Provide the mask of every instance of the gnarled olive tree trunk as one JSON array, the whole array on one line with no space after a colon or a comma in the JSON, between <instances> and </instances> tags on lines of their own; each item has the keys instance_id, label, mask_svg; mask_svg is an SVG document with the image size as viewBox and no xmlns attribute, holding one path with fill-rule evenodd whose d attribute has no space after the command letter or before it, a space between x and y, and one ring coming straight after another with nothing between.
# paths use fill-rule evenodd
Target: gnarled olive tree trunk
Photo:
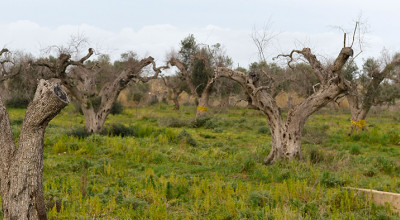
<instances>
[{"instance_id":1,"label":"gnarled olive tree trunk","mask_svg":"<svg viewBox=\"0 0 400 220\"><path fill-rule=\"evenodd\" d=\"M370 107L364 108L367 106L363 107L359 105L361 104L358 99L357 95L351 93L347 95L347 98L349 105L351 116L351 127L349 132L348 135L352 134L354 130L359 130L363 131L366 130L366 122L365 124L366 117L370 109ZM354 89L353 92L355 92Z\"/></svg>"},{"instance_id":2,"label":"gnarled olive tree trunk","mask_svg":"<svg viewBox=\"0 0 400 220\"><path fill-rule=\"evenodd\" d=\"M241 85L250 99L252 105L265 114L271 131L272 141L270 154L264 158L264 164L270 164L280 159L287 159L291 160L295 158L301 158L301 136L304 125L309 116L333 100L340 95L345 93L348 89L350 85L340 74L342 67L353 53L351 48L345 46L341 51L334 64L324 68L308 47L300 51L295 49L290 55L283 55L292 58L293 53L301 54L310 64L314 73L319 78L321 85L320 89L299 104L291 107L285 121L283 118L279 108L273 96L267 92L267 87L263 86L259 80L259 76L255 74L245 74L240 72L221 67L215 69L216 77L225 77L236 81Z\"/></svg>"},{"instance_id":3,"label":"gnarled olive tree trunk","mask_svg":"<svg viewBox=\"0 0 400 220\"><path fill-rule=\"evenodd\" d=\"M1 191L2 205L3 215L4 219L47 219L46 214L46 210L43 197L42 177L43 165L43 145L45 129L50 121L69 103L68 98L57 82L53 81L40 80L39 84L33 100L28 107L25 116L22 126L17 148L15 147L9 119L6 109L0 99L0 124L1 128L0 133Z\"/></svg>"},{"instance_id":4,"label":"gnarled olive tree trunk","mask_svg":"<svg viewBox=\"0 0 400 220\"><path fill-rule=\"evenodd\" d=\"M172 99L174 103L174 107L173 110L179 110L180 108L179 98L179 94L176 95L174 92Z\"/></svg>"},{"instance_id":5,"label":"gnarled olive tree trunk","mask_svg":"<svg viewBox=\"0 0 400 220\"><path fill-rule=\"evenodd\" d=\"M209 94L203 94L198 100L198 105L196 111L196 118L206 117L208 109Z\"/></svg>"},{"instance_id":6,"label":"gnarled olive tree trunk","mask_svg":"<svg viewBox=\"0 0 400 220\"><path fill-rule=\"evenodd\" d=\"M112 81L105 83L101 88L99 92L96 91L96 79L98 76L97 71L94 67L90 67L84 63L88 59L91 57L94 52L92 48L90 48L86 56L77 61L71 60L71 54L60 54L55 63L44 60L36 61L36 65L46 67L53 72L56 78L58 78L72 96L78 101L85 116L85 127L88 132L100 133L102 131L106 118L110 113L113 105L121 91L132 81L139 82L148 82L149 80L157 78L162 69L169 68L165 66L157 68L153 57L150 56L139 61L133 63L118 73L117 77ZM142 76L142 69L151 64L153 65L153 71L156 73L152 76L146 77ZM100 98L101 100L99 107L95 109L92 102L92 98ZM68 66L76 66L73 68L67 72Z\"/></svg>"}]
</instances>

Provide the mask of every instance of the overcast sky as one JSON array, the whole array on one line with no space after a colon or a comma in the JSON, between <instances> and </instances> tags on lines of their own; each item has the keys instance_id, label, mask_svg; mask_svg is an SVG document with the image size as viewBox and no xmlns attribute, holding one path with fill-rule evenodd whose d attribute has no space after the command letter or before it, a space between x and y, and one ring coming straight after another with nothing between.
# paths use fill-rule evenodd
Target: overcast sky
<instances>
[{"instance_id":1,"label":"overcast sky","mask_svg":"<svg viewBox=\"0 0 400 220\"><path fill-rule=\"evenodd\" d=\"M365 38L367 43L360 59L371 56L378 57L384 46L391 52L400 51L400 1L392 0L371 1L351 0L227 0L107 0L85 1L71 0L67 1L49 0L13 0L1 2L0 45L11 50L23 50L39 57L42 49L51 45L65 45L71 35L84 34L90 41L92 47L101 52L111 54L113 59L118 59L121 53L132 50L143 56L151 55L159 62L165 61L165 54L172 49L177 49L181 40L192 33L199 43L210 44L221 43L237 65L247 67L250 62L257 61L257 51L250 37L254 27L260 29L269 21L270 31L278 34L267 49L267 57L270 59L280 53L308 46L323 59L332 59L337 55L343 45L343 33L333 26L340 26L350 30L354 27L354 21L362 14L363 21L367 21L369 28Z\"/></svg>"}]
</instances>

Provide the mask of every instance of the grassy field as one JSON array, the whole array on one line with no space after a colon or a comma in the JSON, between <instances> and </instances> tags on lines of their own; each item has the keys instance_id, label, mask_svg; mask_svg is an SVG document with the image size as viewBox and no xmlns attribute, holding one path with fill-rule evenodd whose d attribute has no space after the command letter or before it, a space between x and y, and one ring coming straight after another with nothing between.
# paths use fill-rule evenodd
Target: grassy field
<instances>
[{"instance_id":1,"label":"grassy field","mask_svg":"<svg viewBox=\"0 0 400 220\"><path fill-rule=\"evenodd\" d=\"M49 219L84 219L93 218L116 219L400 219L389 207L376 206L367 199L342 187L349 186L375 189L400 193L400 112L381 112L370 115L368 131L348 137L350 122L349 114L322 110L314 115L307 121L302 142L304 161L282 161L271 166L262 166L262 158L268 154L271 140L265 117L257 111L245 109L211 110L211 117L203 120L194 121L195 107L185 106L179 111L173 111L171 106L160 104L148 107L125 109L123 114L110 116L107 120L105 135L87 135L83 130L84 118L73 110L72 104L63 110L48 126L45 137L44 160L44 185L45 197ZM25 110L9 109L14 134L17 139Z\"/></svg>"}]
</instances>

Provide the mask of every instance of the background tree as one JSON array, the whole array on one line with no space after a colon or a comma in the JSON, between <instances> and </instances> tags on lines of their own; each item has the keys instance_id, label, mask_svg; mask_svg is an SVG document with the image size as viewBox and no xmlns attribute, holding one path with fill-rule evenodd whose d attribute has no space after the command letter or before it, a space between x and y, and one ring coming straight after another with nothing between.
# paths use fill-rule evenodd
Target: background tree
<instances>
[{"instance_id":1,"label":"background tree","mask_svg":"<svg viewBox=\"0 0 400 220\"><path fill-rule=\"evenodd\" d=\"M43 72L36 70L38 69L31 68L30 61L33 60L33 56L29 54L23 52L17 51L18 52L13 52L12 57L13 62L8 68L9 72L13 73L11 77L5 82L4 82L7 93L7 97L3 97L5 100L6 107L22 108L26 108L33 99L37 86L38 80L42 78L46 78L47 71Z\"/></svg>"},{"instance_id":2,"label":"background tree","mask_svg":"<svg viewBox=\"0 0 400 220\"><path fill-rule=\"evenodd\" d=\"M308 117L334 99L347 91L351 84L345 79L341 73L342 68L353 53L353 48L344 46L333 64L324 67L308 47L301 50L294 50L289 54L278 55L289 58L288 65L290 66L295 54L300 54L310 65L313 72L319 80L320 86L315 92L302 102L290 108L285 121L273 96L273 89L268 85L263 84L259 74L254 72L249 74L246 74L223 67L216 68L216 77L225 77L237 81L243 87L250 99L253 106L263 112L266 116L271 131L272 141L271 150L268 156L264 160L264 164L270 164L279 159L285 158L291 160L295 158L301 158L301 136L304 125ZM266 74L271 75L267 71Z\"/></svg>"},{"instance_id":3,"label":"background tree","mask_svg":"<svg viewBox=\"0 0 400 220\"><path fill-rule=\"evenodd\" d=\"M97 133L102 131L105 121L111 110L113 105L118 97L119 93L132 81L137 82L145 82L157 78L162 69L167 68L166 66L157 68L153 58L149 57L139 60L136 55L131 53L126 55L124 53L121 61L115 62L113 66L102 56L98 62L85 62L95 52L90 48L87 55L77 61L71 60L71 55L67 53L61 53L55 62L51 62L43 59L36 62L37 65L49 68L56 78L60 79L62 84L66 87L68 91L80 105L85 118L85 127L87 131ZM154 76L143 76L143 69L151 63L153 67ZM72 68L66 69L70 66L76 66ZM98 82L100 81L106 82L103 84Z\"/></svg>"},{"instance_id":4,"label":"background tree","mask_svg":"<svg viewBox=\"0 0 400 220\"><path fill-rule=\"evenodd\" d=\"M9 73L8 69L7 64L13 62L8 58L10 57L5 57L6 54L9 53L9 50L5 48L3 48L0 52L0 59L1 57L0 64L0 82L1 82L15 75L16 74Z\"/></svg>"},{"instance_id":5,"label":"background tree","mask_svg":"<svg viewBox=\"0 0 400 220\"><path fill-rule=\"evenodd\" d=\"M174 103L174 107L173 110L179 110L180 108L179 98L180 94L184 91L188 91L187 85L183 76L178 73L179 74L177 74L173 76L163 76L162 79L165 85L169 90L170 96Z\"/></svg>"},{"instance_id":6,"label":"background tree","mask_svg":"<svg viewBox=\"0 0 400 220\"><path fill-rule=\"evenodd\" d=\"M225 53L220 44L216 44L210 47L206 45L204 46L198 45L193 35L190 35L181 41L181 49L177 55L172 54L169 60L169 64L178 68L180 72L184 77L191 93L196 99L198 105L196 113L196 117L202 117L206 115L206 112L209 105L208 103L211 91L215 82L214 72L212 70L213 68L223 66L228 66L232 64L231 60Z\"/></svg>"},{"instance_id":7,"label":"background tree","mask_svg":"<svg viewBox=\"0 0 400 220\"><path fill-rule=\"evenodd\" d=\"M355 130L359 129L364 130L366 129L366 125L365 120L370 109L373 106L384 104L394 104L396 98L400 97L400 93L395 84L388 79L397 74L399 74L400 60L400 54L395 54L390 60L381 63L377 60L372 58L367 59L364 63L361 72L358 71L358 67L354 64L350 64L344 70L347 77L351 82L351 88L347 96L346 95L349 104L351 115L351 127L349 135Z\"/></svg>"},{"instance_id":8,"label":"background tree","mask_svg":"<svg viewBox=\"0 0 400 220\"><path fill-rule=\"evenodd\" d=\"M42 175L43 165L43 146L45 129L48 124L68 103L68 99L58 83L53 80L49 81L41 80L37 88L35 96L27 109L20 133L17 148L15 145L9 118L5 107L0 97L0 145L1 187L2 209L4 219L46 219L46 209L43 197Z\"/></svg>"},{"instance_id":9,"label":"background tree","mask_svg":"<svg viewBox=\"0 0 400 220\"><path fill-rule=\"evenodd\" d=\"M241 87L237 82L224 78L219 78L216 82L214 86L215 90L215 94L220 97L219 98L220 102L219 107L221 108L225 108L229 106L233 103L230 103L230 97L233 95L239 95L242 91Z\"/></svg>"}]
</instances>

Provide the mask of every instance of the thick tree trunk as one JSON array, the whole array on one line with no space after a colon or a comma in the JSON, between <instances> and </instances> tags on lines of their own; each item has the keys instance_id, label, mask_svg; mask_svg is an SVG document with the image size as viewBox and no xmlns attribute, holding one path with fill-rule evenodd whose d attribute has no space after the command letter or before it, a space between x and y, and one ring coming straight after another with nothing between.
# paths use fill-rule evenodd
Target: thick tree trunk
<instances>
[{"instance_id":1,"label":"thick tree trunk","mask_svg":"<svg viewBox=\"0 0 400 220\"><path fill-rule=\"evenodd\" d=\"M45 129L48 124L69 102L67 96L61 89L60 85L53 81L47 81L41 80L39 84L34 98L28 107L22 127L18 143L18 149L14 147L12 135L10 131L9 122L3 122L9 120L3 104L0 101L0 119L2 125L6 125L4 131L0 131L6 142L1 142L1 151L6 153L1 155L2 159L1 188L2 206L4 219L46 219L46 209L44 204L42 182L43 158L43 142Z\"/></svg>"},{"instance_id":2,"label":"thick tree trunk","mask_svg":"<svg viewBox=\"0 0 400 220\"><path fill-rule=\"evenodd\" d=\"M354 95L348 95L347 98L349 105L351 116L351 127L349 132L348 135L350 135L355 131L362 131L366 130L366 126L365 121L367 114L370 108L364 109L360 107L358 101L358 97Z\"/></svg>"},{"instance_id":3,"label":"thick tree trunk","mask_svg":"<svg viewBox=\"0 0 400 220\"><path fill-rule=\"evenodd\" d=\"M299 126L287 124L286 126L278 127L271 129L271 135L272 139L271 150L268 156L263 160L264 164L268 165L273 163L280 159L286 159L291 160L297 158L302 158L301 151L301 138L303 126L299 127Z\"/></svg>"},{"instance_id":4,"label":"thick tree trunk","mask_svg":"<svg viewBox=\"0 0 400 220\"><path fill-rule=\"evenodd\" d=\"M172 99L174 103L174 107L173 110L178 110L180 109L179 96L179 95L184 91L179 89L179 88L177 89L173 89L172 94Z\"/></svg>"},{"instance_id":5,"label":"thick tree trunk","mask_svg":"<svg viewBox=\"0 0 400 220\"><path fill-rule=\"evenodd\" d=\"M179 96L175 96L175 94L173 98L172 98L174 103L174 107L173 110L179 110L180 108L179 99L178 101Z\"/></svg>"},{"instance_id":6,"label":"thick tree trunk","mask_svg":"<svg viewBox=\"0 0 400 220\"><path fill-rule=\"evenodd\" d=\"M359 100L357 88L357 84L351 84L351 89L349 93L346 97L348 101L351 115L351 126L348 135L351 135L355 130L357 131L361 130L362 131L366 130L366 126L365 121L367 115L372 105L370 105L366 103L361 104Z\"/></svg>"},{"instance_id":7,"label":"thick tree trunk","mask_svg":"<svg viewBox=\"0 0 400 220\"><path fill-rule=\"evenodd\" d=\"M207 115L208 107L208 102L209 98L208 94L206 95L204 95L198 99L198 104L196 112L196 118L206 117L205 116Z\"/></svg>"},{"instance_id":8,"label":"thick tree trunk","mask_svg":"<svg viewBox=\"0 0 400 220\"><path fill-rule=\"evenodd\" d=\"M96 113L93 108L86 108L82 106L82 110L84 115L85 121L85 128L88 132L95 133L101 133L103 129L106 118L108 114L101 114L101 112L98 112Z\"/></svg>"}]
</instances>

